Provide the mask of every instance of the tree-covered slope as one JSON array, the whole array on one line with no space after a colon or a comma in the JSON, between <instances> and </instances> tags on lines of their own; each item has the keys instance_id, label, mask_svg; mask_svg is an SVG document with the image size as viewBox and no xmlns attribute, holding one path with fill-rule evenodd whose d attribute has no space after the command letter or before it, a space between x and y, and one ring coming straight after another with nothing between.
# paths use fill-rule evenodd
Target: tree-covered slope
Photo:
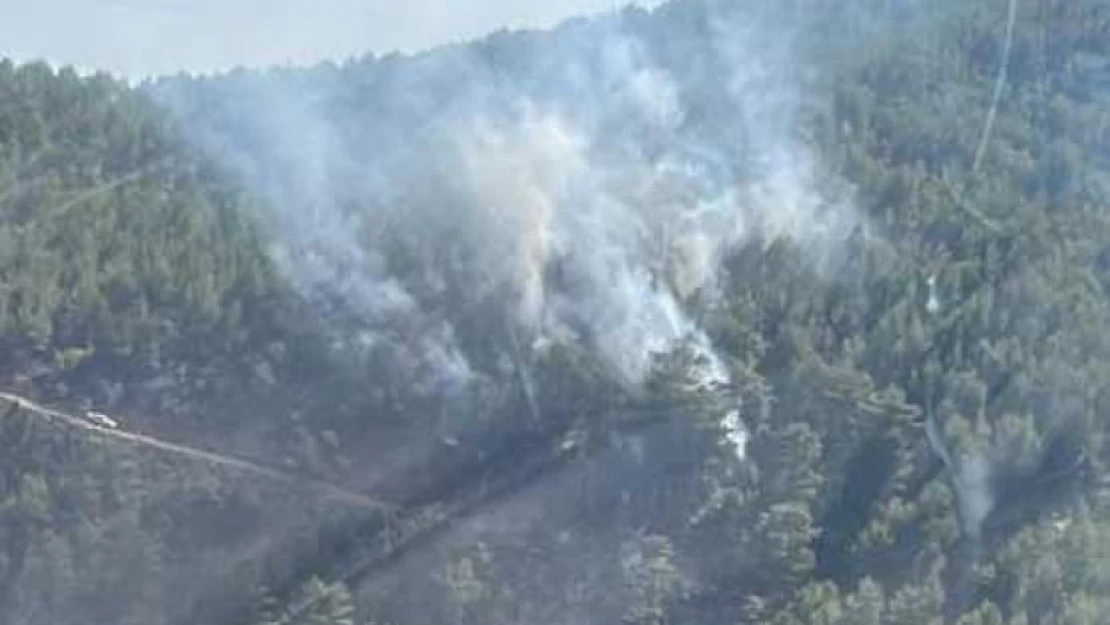
<instances>
[{"instance_id":1,"label":"tree-covered slope","mask_svg":"<svg viewBox=\"0 0 1110 625\"><path fill-rule=\"evenodd\" d=\"M106 77L82 79L70 71L54 72L42 64L15 66L9 61L0 66L3 167L3 258L2 329L4 337L3 370L9 375L30 375L43 389L94 368L104 386L127 380L153 380L187 359L194 365L228 359L258 335L243 320L264 321L263 303L278 288L259 239L243 210L243 194L177 137L168 119L144 98ZM84 392L101 391L85 385Z\"/></svg>"},{"instance_id":2,"label":"tree-covered slope","mask_svg":"<svg viewBox=\"0 0 1110 625\"><path fill-rule=\"evenodd\" d=\"M243 190L182 140L169 118L144 96L107 77L84 78L40 64L16 65L5 60L0 66L0 353L3 389L75 409L89 402L121 419L125 428L283 465L282 446L264 438L279 428L264 423L267 375L259 382L259 366L276 339L298 346L298 333L280 331L285 289L267 257ZM90 617L111 622L169 622L218 597L225 574L241 579L241 593L260 581L252 554L260 534L295 548L300 536L316 537L322 517L312 507L335 503L293 488L304 499L290 503L288 485L89 435L5 404L2 432L0 612L8 623L82 622Z\"/></svg>"},{"instance_id":3,"label":"tree-covered slope","mask_svg":"<svg viewBox=\"0 0 1110 625\"><path fill-rule=\"evenodd\" d=\"M13 409L0 423L0 612L6 622L337 623L1097 623L1106 609L1108 343L1107 90L1110 86L1110 9L1096 0L942 3L879 0L736 3L678 0L657 9L570 22L549 33L507 33L414 56L156 81L137 90L36 65L0 65L0 358L9 383L68 406L88 397L148 433L323 479L397 504L391 515L350 508L317 492L101 441Z\"/></svg>"}]
</instances>

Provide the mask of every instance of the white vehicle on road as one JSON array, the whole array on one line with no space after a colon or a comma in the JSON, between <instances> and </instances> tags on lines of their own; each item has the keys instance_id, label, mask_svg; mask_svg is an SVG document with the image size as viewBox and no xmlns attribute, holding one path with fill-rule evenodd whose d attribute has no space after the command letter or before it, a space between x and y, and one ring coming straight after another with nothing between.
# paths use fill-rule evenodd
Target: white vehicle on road
<instances>
[{"instance_id":1,"label":"white vehicle on road","mask_svg":"<svg viewBox=\"0 0 1110 625\"><path fill-rule=\"evenodd\" d=\"M102 413L90 410L86 410L84 414L85 418L93 424L100 427L112 429L117 429L119 426L118 422L105 415Z\"/></svg>"}]
</instances>

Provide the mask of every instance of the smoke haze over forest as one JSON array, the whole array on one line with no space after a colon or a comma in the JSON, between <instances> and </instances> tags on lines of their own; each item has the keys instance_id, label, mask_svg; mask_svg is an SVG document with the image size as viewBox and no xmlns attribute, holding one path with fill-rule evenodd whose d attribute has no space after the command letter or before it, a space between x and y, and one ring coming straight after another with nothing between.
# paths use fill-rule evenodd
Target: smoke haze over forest
<instances>
[{"instance_id":1,"label":"smoke haze over forest","mask_svg":"<svg viewBox=\"0 0 1110 625\"><path fill-rule=\"evenodd\" d=\"M0 622L16 625L140 624L317 625L855 624L1062 625L1096 622L1110 607L1107 578L1110 326L1110 159L1110 9L1100 0L929 2L921 0L675 0L646 7L516 4L399 5L355 16L327 0L303 16L286 4L259 18L251 6L82 4L12 11L13 58L76 59L126 75L126 82L35 62L0 61L0 428ZM76 23L114 46L82 39ZM209 33L187 47L185 32Z\"/></svg>"}]
</instances>

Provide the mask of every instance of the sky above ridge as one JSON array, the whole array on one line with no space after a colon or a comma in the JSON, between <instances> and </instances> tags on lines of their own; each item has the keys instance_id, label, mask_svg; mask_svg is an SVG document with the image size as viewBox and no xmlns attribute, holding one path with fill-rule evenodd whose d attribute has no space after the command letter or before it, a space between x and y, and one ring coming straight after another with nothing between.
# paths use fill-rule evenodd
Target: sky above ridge
<instances>
[{"instance_id":1,"label":"sky above ridge","mask_svg":"<svg viewBox=\"0 0 1110 625\"><path fill-rule=\"evenodd\" d=\"M132 79L180 71L207 72L243 65L308 64L327 59L339 60L368 53L409 52L477 37L502 28L545 28L569 17L608 11L628 5L631 0L0 0L0 55L20 60L43 59L55 65L71 65L84 72L101 70ZM660 4L662 0L640 0L634 3L648 7Z\"/></svg>"}]
</instances>

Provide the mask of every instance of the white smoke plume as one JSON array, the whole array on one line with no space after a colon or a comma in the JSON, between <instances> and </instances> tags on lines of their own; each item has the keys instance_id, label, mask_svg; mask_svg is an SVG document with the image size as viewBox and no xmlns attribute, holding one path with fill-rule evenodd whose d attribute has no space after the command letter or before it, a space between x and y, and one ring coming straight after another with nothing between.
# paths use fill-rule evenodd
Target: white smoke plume
<instances>
[{"instance_id":1,"label":"white smoke plume","mask_svg":"<svg viewBox=\"0 0 1110 625\"><path fill-rule=\"evenodd\" d=\"M714 292L722 259L740 244L789 237L820 260L854 225L855 216L847 206L832 206L819 188L815 160L796 131L797 90L786 43L771 45L757 34L760 28L709 2L694 28L702 40L683 32L682 43L696 50L666 50L667 40L642 28L643 12L563 26L534 53L530 35L504 34L478 46L446 48L412 58L332 69L332 77L307 79L297 72L215 79L211 86L231 128L189 115L200 108L172 88L157 90L206 144L240 167L271 199L281 265L306 292L323 286L374 323L421 314L420 297L388 270L377 248L400 231L418 238L433 229L443 244L469 249L469 291L511 293L517 319L542 342L575 335L594 344L606 361L633 386L644 378L654 353L667 350L679 339L692 338L710 359L707 381L726 381L726 369L686 308L692 294ZM453 375L465 377L470 370L448 327L432 324L440 331L424 336L421 357L448 363Z\"/></svg>"}]
</instances>

